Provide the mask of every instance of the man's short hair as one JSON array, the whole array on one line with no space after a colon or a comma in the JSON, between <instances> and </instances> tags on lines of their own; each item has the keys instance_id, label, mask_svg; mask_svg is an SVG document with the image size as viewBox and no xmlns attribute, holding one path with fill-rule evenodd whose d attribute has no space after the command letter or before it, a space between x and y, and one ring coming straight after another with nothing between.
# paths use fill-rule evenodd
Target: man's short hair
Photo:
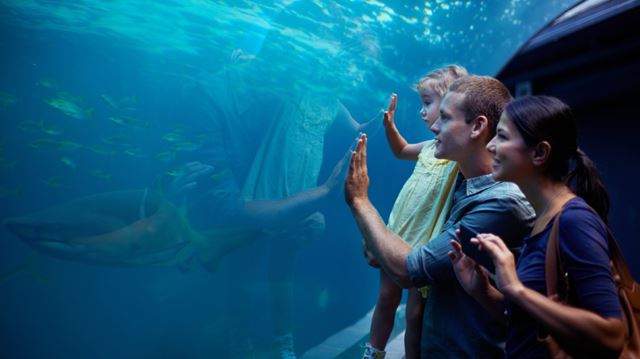
<instances>
[{"instance_id":1,"label":"man's short hair","mask_svg":"<svg viewBox=\"0 0 640 359\"><path fill-rule=\"evenodd\" d=\"M495 136L497 124L502 113L507 104L513 99L507 87L494 77L470 75L460 78L454 81L449 88L449 92L461 93L465 95L463 100L461 109L464 113L466 122L468 123L479 116L485 116L488 120L489 136L488 141Z\"/></svg>"}]
</instances>

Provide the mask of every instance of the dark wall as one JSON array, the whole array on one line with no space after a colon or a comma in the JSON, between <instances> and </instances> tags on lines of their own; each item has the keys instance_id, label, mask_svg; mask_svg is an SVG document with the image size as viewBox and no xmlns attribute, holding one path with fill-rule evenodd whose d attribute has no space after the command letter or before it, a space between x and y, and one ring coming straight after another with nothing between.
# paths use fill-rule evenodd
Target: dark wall
<instances>
[{"instance_id":1,"label":"dark wall","mask_svg":"<svg viewBox=\"0 0 640 359\"><path fill-rule=\"evenodd\" d=\"M602 173L611 197L612 209L609 216L610 223L635 278L640 279L640 262L636 258L640 251L640 188L636 188L640 180L640 54L640 6L634 5L612 17L610 13L604 20L594 21L588 26L567 31L572 26L571 22L561 24L564 29L554 25L544 29L527 43L499 73L498 77L516 94L530 93L551 95L562 99L572 107L578 120L580 146L594 161ZM590 12L589 16L592 20L598 16L598 12ZM574 20L584 22L585 17Z\"/></svg>"}]
</instances>

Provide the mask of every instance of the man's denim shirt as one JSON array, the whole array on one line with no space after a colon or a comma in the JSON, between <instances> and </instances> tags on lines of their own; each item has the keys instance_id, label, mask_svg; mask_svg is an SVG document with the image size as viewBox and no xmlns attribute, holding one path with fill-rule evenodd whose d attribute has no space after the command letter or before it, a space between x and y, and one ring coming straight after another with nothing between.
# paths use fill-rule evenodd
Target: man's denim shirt
<instances>
[{"instance_id":1,"label":"man's denim shirt","mask_svg":"<svg viewBox=\"0 0 640 359\"><path fill-rule=\"evenodd\" d=\"M531 230L535 217L533 209L517 186L513 183L497 182L489 174L465 180L460 174L457 180L451 209L442 233L432 239L428 244L416 248L407 256L407 267L409 275L415 287L430 286L423 317L422 350L422 358L502 358L506 333L506 326L495 321L483 307L463 290L456 279L448 254L451 249L450 240L457 239L455 231L461 223L478 233L493 233L501 237L513 251L517 252L523 239Z\"/></svg>"}]
</instances>

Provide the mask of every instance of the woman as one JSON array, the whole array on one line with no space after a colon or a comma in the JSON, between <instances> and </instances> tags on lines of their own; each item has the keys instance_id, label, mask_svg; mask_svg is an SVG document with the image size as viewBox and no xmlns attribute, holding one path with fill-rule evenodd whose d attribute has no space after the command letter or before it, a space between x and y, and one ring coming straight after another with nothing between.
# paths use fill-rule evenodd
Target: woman
<instances>
[{"instance_id":1,"label":"woman","mask_svg":"<svg viewBox=\"0 0 640 359\"><path fill-rule=\"evenodd\" d=\"M537 219L530 236L526 238L516 267L514 256L507 248L501 238L491 234L479 234L470 242L489 254L495 266L495 287L490 283L486 271L463 253L458 242L452 241L453 250L450 254L457 277L464 289L497 317L508 321L509 325L506 347L506 358L539 358L550 357L546 344L538 340L539 331L550 333L560 344L563 349L578 357L617 357L622 348L625 332L621 319L621 311L614 281L611 273L607 243L606 215L609 207L608 196L595 166L577 146L576 124L570 108L558 99L544 96L533 96L512 100L501 116L496 135L487 146L493 157L493 175L496 180L513 182L518 185L536 211ZM560 257L568 275L570 307L546 297L545 268L545 255L554 217L560 215L559 229Z\"/></svg>"}]
</instances>

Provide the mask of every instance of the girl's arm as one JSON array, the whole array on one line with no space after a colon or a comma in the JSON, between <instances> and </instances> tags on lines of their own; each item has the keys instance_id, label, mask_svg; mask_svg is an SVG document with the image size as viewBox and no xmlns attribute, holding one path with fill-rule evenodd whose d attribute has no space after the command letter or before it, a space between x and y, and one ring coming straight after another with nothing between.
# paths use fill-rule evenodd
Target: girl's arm
<instances>
[{"instance_id":1,"label":"girl's arm","mask_svg":"<svg viewBox=\"0 0 640 359\"><path fill-rule=\"evenodd\" d=\"M384 123L386 137L390 147L395 156L400 159L411 160L417 161L425 142L414 144L409 144L400 133L397 128L394 121L395 112L397 101L397 95L392 93L391 101L388 109L384 114L383 125Z\"/></svg>"}]
</instances>

